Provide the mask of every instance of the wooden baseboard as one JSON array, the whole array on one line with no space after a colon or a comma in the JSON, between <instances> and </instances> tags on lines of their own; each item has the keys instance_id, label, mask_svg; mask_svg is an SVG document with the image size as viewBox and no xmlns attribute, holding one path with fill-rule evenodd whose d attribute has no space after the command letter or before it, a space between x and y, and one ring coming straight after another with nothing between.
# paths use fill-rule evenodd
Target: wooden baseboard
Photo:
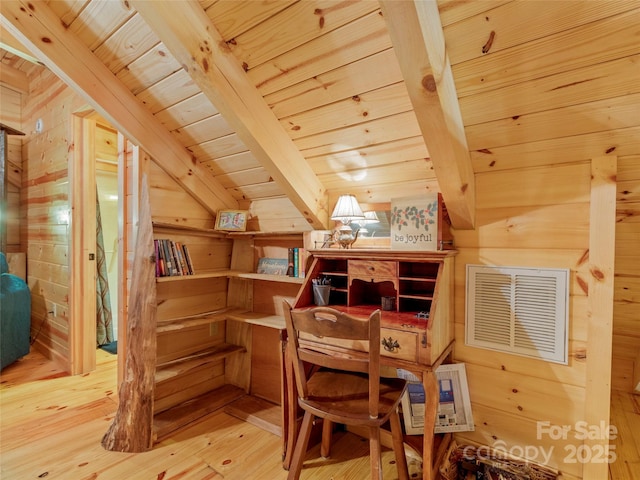
<instances>
[{"instance_id":1,"label":"wooden baseboard","mask_svg":"<svg viewBox=\"0 0 640 480\"><path fill-rule=\"evenodd\" d=\"M37 340L31 345L31 349L36 351L41 354L46 358L51 361L55 363L57 367L63 370L68 373L70 373L70 371L68 359L60 355L60 354L43 343L39 339L35 339Z\"/></svg>"}]
</instances>

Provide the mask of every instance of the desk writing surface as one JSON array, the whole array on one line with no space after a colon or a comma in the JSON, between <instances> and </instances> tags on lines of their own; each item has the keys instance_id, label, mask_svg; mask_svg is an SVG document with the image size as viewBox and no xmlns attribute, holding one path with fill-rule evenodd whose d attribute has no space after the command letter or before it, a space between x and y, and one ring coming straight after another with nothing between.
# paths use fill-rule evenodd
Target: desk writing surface
<instances>
[{"instance_id":1,"label":"desk writing surface","mask_svg":"<svg viewBox=\"0 0 640 480\"><path fill-rule=\"evenodd\" d=\"M422 318L418 318L415 312L407 312L381 311L381 327L387 327L398 328L402 329L425 330L429 328L429 319ZM381 307L377 305L359 305L355 306L333 305L326 306L357 317L368 318L372 312ZM315 305L311 305L307 308L313 308Z\"/></svg>"}]
</instances>

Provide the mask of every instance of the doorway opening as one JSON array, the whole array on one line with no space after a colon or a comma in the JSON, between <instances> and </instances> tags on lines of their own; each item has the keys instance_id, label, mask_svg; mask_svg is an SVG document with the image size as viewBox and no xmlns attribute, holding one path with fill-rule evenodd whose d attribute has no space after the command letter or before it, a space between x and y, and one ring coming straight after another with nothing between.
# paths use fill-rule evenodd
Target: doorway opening
<instances>
[{"instance_id":1,"label":"doorway opening","mask_svg":"<svg viewBox=\"0 0 640 480\"><path fill-rule=\"evenodd\" d=\"M123 238L122 220L125 210L121 192L125 171L120 165L119 138L117 130L95 112L91 110L77 114L74 118L74 158L69 167L71 208L70 309L70 326L71 374L79 374L94 370L96 366L96 351L99 346L109 344L117 353L117 341L124 319L121 302L122 266L126 256L121 254ZM108 312L107 325L99 325L98 313L102 319L105 308ZM102 226L101 232L96 228L99 222ZM98 244L99 236L103 241Z\"/></svg>"}]
</instances>

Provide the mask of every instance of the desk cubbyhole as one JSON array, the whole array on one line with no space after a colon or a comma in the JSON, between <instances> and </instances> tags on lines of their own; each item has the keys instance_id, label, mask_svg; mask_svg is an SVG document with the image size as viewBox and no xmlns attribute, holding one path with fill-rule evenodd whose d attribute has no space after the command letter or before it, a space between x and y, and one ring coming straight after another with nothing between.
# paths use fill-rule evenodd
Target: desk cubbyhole
<instances>
[{"instance_id":1,"label":"desk cubbyhole","mask_svg":"<svg viewBox=\"0 0 640 480\"><path fill-rule=\"evenodd\" d=\"M434 280L438 277L439 267L440 264L436 262L407 262L401 261L399 264L399 277L404 278L404 277L417 278L430 278Z\"/></svg>"},{"instance_id":2,"label":"desk cubbyhole","mask_svg":"<svg viewBox=\"0 0 640 480\"><path fill-rule=\"evenodd\" d=\"M321 274L329 275L334 274L340 274L347 275L347 265L348 263L346 259L324 259L322 263L322 269Z\"/></svg>"},{"instance_id":3,"label":"desk cubbyhole","mask_svg":"<svg viewBox=\"0 0 640 480\"><path fill-rule=\"evenodd\" d=\"M399 310L405 312L413 312L417 313L422 312L430 312L431 308L432 301L430 299L426 299L411 297L407 297L399 296Z\"/></svg>"},{"instance_id":4,"label":"desk cubbyhole","mask_svg":"<svg viewBox=\"0 0 640 480\"><path fill-rule=\"evenodd\" d=\"M349 306L370 305L381 306L381 300L383 296L397 297L397 292L392 281L371 282L357 279L353 279L349 291Z\"/></svg>"}]
</instances>

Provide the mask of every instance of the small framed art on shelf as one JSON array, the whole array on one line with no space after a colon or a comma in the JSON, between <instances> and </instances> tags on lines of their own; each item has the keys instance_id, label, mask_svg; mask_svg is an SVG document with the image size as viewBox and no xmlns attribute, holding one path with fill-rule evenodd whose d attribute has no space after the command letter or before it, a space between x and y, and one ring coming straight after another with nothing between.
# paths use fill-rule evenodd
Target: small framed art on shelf
<instances>
[{"instance_id":1,"label":"small framed art on shelf","mask_svg":"<svg viewBox=\"0 0 640 480\"><path fill-rule=\"evenodd\" d=\"M216 219L215 229L220 231L243 232L246 230L247 222L247 216L248 212L245 210L219 210Z\"/></svg>"}]
</instances>

